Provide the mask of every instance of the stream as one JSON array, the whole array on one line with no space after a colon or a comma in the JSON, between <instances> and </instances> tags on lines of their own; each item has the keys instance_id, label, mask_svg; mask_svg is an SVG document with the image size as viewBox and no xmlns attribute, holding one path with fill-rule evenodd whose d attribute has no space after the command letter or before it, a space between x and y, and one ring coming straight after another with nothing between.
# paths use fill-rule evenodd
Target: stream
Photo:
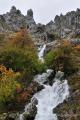
<instances>
[{"instance_id":1,"label":"stream","mask_svg":"<svg viewBox=\"0 0 80 120\"><path fill-rule=\"evenodd\" d=\"M44 89L34 95L33 98L36 98L38 100L38 104L36 105L37 109L37 113L34 120L57 120L57 116L53 111L55 107L56 109L56 105L57 107L60 103L64 103L63 102L69 95L69 87L67 81L68 80L61 80L62 75L63 77L63 72L58 71L56 74L56 76L55 76L53 85L51 86L48 84L45 85L43 82L44 81L46 81L48 77L52 71L53 70L47 70L48 72L36 76L36 81L43 85L44 87ZM38 55L40 60L43 62L45 60L43 59L45 48L46 50L46 46L45 44L41 50ZM21 113L20 118L19 120L24 120L23 113L22 115ZM26 113L26 109L25 107L25 111Z\"/></svg>"},{"instance_id":2,"label":"stream","mask_svg":"<svg viewBox=\"0 0 80 120\"><path fill-rule=\"evenodd\" d=\"M37 98L38 102L37 108L38 112L37 110L37 116L36 114L35 120L57 120L57 118L56 114L53 113L53 109L58 105L61 103L63 103L63 102L69 95L69 88L67 82L67 80L60 81L60 80L55 78L54 81L55 79L55 81L52 86L48 85L44 85L45 89L44 89L41 91L35 94L34 97Z\"/></svg>"}]
</instances>

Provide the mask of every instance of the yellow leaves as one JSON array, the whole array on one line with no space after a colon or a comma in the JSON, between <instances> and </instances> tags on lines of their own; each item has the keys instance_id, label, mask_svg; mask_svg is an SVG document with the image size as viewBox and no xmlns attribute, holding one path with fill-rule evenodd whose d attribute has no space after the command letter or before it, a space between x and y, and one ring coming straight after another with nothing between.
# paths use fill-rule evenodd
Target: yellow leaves
<instances>
[{"instance_id":1,"label":"yellow leaves","mask_svg":"<svg viewBox=\"0 0 80 120\"><path fill-rule=\"evenodd\" d=\"M13 73L12 69L7 70L5 66L1 65L0 66L0 70L1 74L8 76L13 76L14 75L14 71Z\"/></svg>"},{"instance_id":2,"label":"yellow leaves","mask_svg":"<svg viewBox=\"0 0 80 120\"><path fill-rule=\"evenodd\" d=\"M0 75L1 73L0 78L0 102L4 102L9 99L11 99L15 92L17 87L20 88L21 87L20 84L16 81L16 77L20 76L20 73L14 73L12 69L7 70L5 66L1 65L0 66Z\"/></svg>"},{"instance_id":3,"label":"yellow leaves","mask_svg":"<svg viewBox=\"0 0 80 120\"><path fill-rule=\"evenodd\" d=\"M22 88L20 84L18 82L16 85L16 92L19 93L22 91Z\"/></svg>"},{"instance_id":4,"label":"yellow leaves","mask_svg":"<svg viewBox=\"0 0 80 120\"><path fill-rule=\"evenodd\" d=\"M7 70L5 66L1 65L0 66L0 73L5 76L8 77L12 77L16 76L16 77L20 76L20 73L18 72L15 73L15 71L14 73L12 69Z\"/></svg>"}]
</instances>

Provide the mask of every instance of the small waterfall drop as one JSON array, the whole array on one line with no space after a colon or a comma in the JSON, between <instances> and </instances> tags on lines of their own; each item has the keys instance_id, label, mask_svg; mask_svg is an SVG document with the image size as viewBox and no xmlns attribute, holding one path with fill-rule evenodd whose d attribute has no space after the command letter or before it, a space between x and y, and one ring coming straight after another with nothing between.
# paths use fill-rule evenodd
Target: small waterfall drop
<instances>
[{"instance_id":1,"label":"small waterfall drop","mask_svg":"<svg viewBox=\"0 0 80 120\"><path fill-rule=\"evenodd\" d=\"M41 62L44 62L44 59L43 58L46 47L46 44L44 44L42 48L40 50L38 54L39 60L41 60Z\"/></svg>"}]
</instances>

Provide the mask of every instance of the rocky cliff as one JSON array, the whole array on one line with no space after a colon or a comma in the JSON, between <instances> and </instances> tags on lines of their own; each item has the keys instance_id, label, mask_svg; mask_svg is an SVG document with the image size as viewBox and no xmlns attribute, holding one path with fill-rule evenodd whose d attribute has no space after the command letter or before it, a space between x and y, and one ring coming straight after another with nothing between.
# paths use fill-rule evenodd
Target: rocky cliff
<instances>
[{"instance_id":1,"label":"rocky cliff","mask_svg":"<svg viewBox=\"0 0 80 120\"><path fill-rule=\"evenodd\" d=\"M60 16L56 16L54 22L55 22L56 30L58 30L58 31L62 38L63 37L68 37L68 34L70 38L71 35L75 35L80 34L80 9L75 10L77 11L72 11L67 13L66 15L62 15L62 13Z\"/></svg>"},{"instance_id":2,"label":"rocky cliff","mask_svg":"<svg viewBox=\"0 0 80 120\"><path fill-rule=\"evenodd\" d=\"M31 9L27 11L27 15L24 16L21 12L21 11L17 9L15 8L17 7L13 6L10 11L10 12L5 13L7 14L0 15L0 32L6 32L4 31L9 32L17 31L21 28L19 27L26 27L31 34L33 38L34 42L35 40L35 45L36 43L38 44L39 42L39 45L44 43L45 42L50 41L50 42L54 40L55 38L56 40L55 36L57 36L63 38L67 38L74 37L80 35L80 9L78 9L75 11L68 12L66 15L62 15L62 14L59 16L57 15L54 20L55 21L51 21L47 24L45 25L39 24L41 23L37 24L36 23L34 19L33 14L33 13L32 9Z\"/></svg>"},{"instance_id":3,"label":"rocky cliff","mask_svg":"<svg viewBox=\"0 0 80 120\"><path fill-rule=\"evenodd\" d=\"M46 34L45 25L40 24L36 24L34 20L33 13L32 9L30 9L27 11L27 15L24 16L21 12L21 11L17 9L15 8L17 7L13 6L10 11L10 12L5 13L7 14L0 15L0 33L5 32L9 33L10 32L14 32L19 31L21 27L26 27L31 34L33 39L35 42L36 45L36 39L38 44L39 43L41 42L42 44L46 39Z\"/></svg>"}]
</instances>

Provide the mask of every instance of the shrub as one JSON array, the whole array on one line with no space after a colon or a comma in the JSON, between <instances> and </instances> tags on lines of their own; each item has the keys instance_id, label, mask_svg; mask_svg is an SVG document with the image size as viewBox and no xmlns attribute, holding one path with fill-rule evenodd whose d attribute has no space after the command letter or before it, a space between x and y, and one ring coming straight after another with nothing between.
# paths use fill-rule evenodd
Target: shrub
<instances>
[{"instance_id":1,"label":"shrub","mask_svg":"<svg viewBox=\"0 0 80 120\"><path fill-rule=\"evenodd\" d=\"M0 55L0 64L4 64L7 68L11 68L15 71L21 71L19 72L23 71L28 68L32 68L30 67L34 68L34 61L35 61L33 56L32 58L32 54L30 57L30 53L26 52L26 54L23 54L25 53L21 50L16 48L15 49L13 48L9 48L11 49L7 49L1 52Z\"/></svg>"},{"instance_id":2,"label":"shrub","mask_svg":"<svg viewBox=\"0 0 80 120\"><path fill-rule=\"evenodd\" d=\"M74 51L72 47L68 45L69 46L66 45L64 45L60 47L50 51L46 56L45 59L47 66L50 66L48 67L52 68L56 70L60 70L64 72L66 74L70 74L76 71L77 69L77 63L75 62L76 58L74 54Z\"/></svg>"},{"instance_id":3,"label":"shrub","mask_svg":"<svg viewBox=\"0 0 80 120\"><path fill-rule=\"evenodd\" d=\"M5 69L7 68L2 65L0 65L0 104L5 103L8 101L11 101L9 100L14 99L14 95L16 91L17 87L21 86L20 85L16 80L19 75L19 73L14 73L12 70L8 69L10 70Z\"/></svg>"}]
</instances>

